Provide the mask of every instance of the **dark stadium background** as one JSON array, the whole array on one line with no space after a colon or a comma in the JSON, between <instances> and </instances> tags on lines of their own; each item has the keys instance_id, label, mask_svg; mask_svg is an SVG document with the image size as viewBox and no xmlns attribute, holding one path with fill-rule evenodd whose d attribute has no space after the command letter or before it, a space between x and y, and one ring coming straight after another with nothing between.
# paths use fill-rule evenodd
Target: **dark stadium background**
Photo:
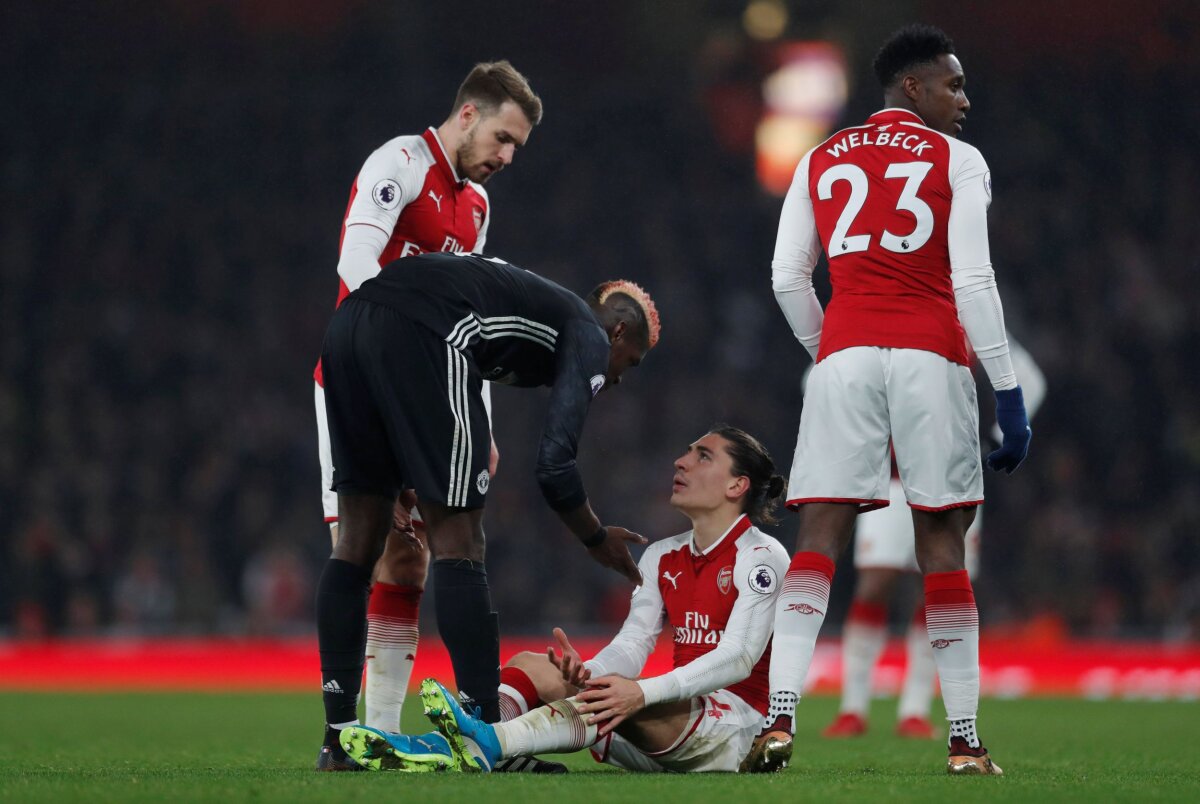
<instances>
[{"instance_id":1,"label":"dark stadium background","mask_svg":"<svg viewBox=\"0 0 1200 804\"><path fill-rule=\"evenodd\" d=\"M787 470L800 410L799 378L807 360L774 303L768 270L781 201L756 184L752 134L771 47L743 34L743 1L573 3L169 0L79 4L53 1L5 5L0 26L4 121L0 129L0 639L138 635L311 635L314 580L329 544L319 505L311 372L336 291L336 242L349 187L363 158L386 139L443 121L458 83L475 61L507 57L529 77L547 112L513 167L488 184L495 211L488 250L580 291L618 275L643 283L657 298L665 327L661 344L624 385L595 404L581 452L586 481L600 516L658 539L685 526L667 504L671 460L712 422L724 420L758 433ZM1200 6L1183 0L1132 2L852 2L790 0L786 38L834 41L846 50L851 98L837 124L855 124L881 104L868 66L875 48L894 27L916 18L943 26L958 44L972 106L963 138L982 149L993 172L992 251L1010 325L1043 368L1049 384L1028 463L1012 478L989 477L983 567L976 586L986 634L1150 639L1195 645L1200 638L1200 425L1198 249ZM531 472L544 394L496 391L501 468L488 499L489 570L505 633L544 633L552 624L602 634L623 616L628 587L591 563L540 500ZM828 632L836 633L852 577L844 560ZM776 531L790 548L796 522L789 516Z\"/></svg>"}]
</instances>

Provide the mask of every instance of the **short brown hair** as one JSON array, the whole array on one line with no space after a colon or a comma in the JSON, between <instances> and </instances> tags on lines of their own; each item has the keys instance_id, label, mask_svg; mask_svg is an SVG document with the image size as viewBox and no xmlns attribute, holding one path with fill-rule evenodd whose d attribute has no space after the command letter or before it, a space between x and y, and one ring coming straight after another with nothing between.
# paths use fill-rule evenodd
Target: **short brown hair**
<instances>
[{"instance_id":1,"label":"short brown hair","mask_svg":"<svg viewBox=\"0 0 1200 804\"><path fill-rule=\"evenodd\" d=\"M464 80L457 93L454 104L455 112L466 103L472 103L485 115L494 114L504 102L511 100L519 106L531 124L536 126L540 121L543 113L541 100L533 91L525 77L506 60L477 63Z\"/></svg>"}]
</instances>

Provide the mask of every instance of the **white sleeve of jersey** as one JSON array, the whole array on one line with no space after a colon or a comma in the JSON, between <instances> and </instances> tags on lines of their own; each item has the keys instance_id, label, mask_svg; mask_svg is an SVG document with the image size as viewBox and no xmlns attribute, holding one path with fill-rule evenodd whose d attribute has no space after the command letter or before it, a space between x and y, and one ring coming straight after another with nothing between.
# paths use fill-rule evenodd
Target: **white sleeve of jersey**
<instances>
[{"instance_id":1,"label":"white sleeve of jersey","mask_svg":"<svg viewBox=\"0 0 1200 804\"><path fill-rule=\"evenodd\" d=\"M381 269L379 260L390 238L390 234L372 225L355 224L347 226L343 239L341 253L336 270L351 292L357 289L362 283L378 274Z\"/></svg>"},{"instance_id":2,"label":"white sleeve of jersey","mask_svg":"<svg viewBox=\"0 0 1200 804\"><path fill-rule=\"evenodd\" d=\"M413 138L400 137L384 144L369 156L359 172L356 184L357 191L346 216L346 225L367 224L380 228L390 236L404 207L417 198L423 186L428 165L423 159L411 157L416 145L405 149L401 144Z\"/></svg>"},{"instance_id":3,"label":"white sleeve of jersey","mask_svg":"<svg viewBox=\"0 0 1200 804\"><path fill-rule=\"evenodd\" d=\"M643 555L638 564L644 583L634 590L628 615L616 637L594 657L584 663L594 677L613 674L632 679L637 678L654 649L665 620L664 604L658 586L658 563L663 550L650 547Z\"/></svg>"},{"instance_id":4,"label":"white sleeve of jersey","mask_svg":"<svg viewBox=\"0 0 1200 804\"><path fill-rule=\"evenodd\" d=\"M1021 379L1021 384L1028 417L1031 421L1044 400L1046 392L1046 378L1032 356L1010 333L1008 337L1011 358L1015 372ZM1003 435L997 423L992 430L992 437L998 442L1002 441Z\"/></svg>"},{"instance_id":5,"label":"white sleeve of jersey","mask_svg":"<svg viewBox=\"0 0 1200 804\"><path fill-rule=\"evenodd\" d=\"M789 565L788 555L780 543L770 540L768 550L744 549L739 552L734 569L734 582L738 595L719 643L713 650L666 674L639 681L647 706L659 703L684 700L730 686L747 678L765 650L773 631L776 600Z\"/></svg>"},{"instance_id":6,"label":"white sleeve of jersey","mask_svg":"<svg viewBox=\"0 0 1200 804\"><path fill-rule=\"evenodd\" d=\"M823 312L812 283L812 275L821 253L821 247L808 186L810 152L799 164L785 199L781 214L772 266L772 284L776 299L795 335L814 360L817 356L823 319Z\"/></svg>"},{"instance_id":7,"label":"white sleeve of jersey","mask_svg":"<svg viewBox=\"0 0 1200 804\"><path fill-rule=\"evenodd\" d=\"M976 148L951 139L950 180L953 189L948 228L948 244L952 279L959 316L970 343L995 390L1006 390L1017 386L1005 332L1003 311L990 259L987 231L987 210L991 200L990 174L985 161Z\"/></svg>"}]
</instances>

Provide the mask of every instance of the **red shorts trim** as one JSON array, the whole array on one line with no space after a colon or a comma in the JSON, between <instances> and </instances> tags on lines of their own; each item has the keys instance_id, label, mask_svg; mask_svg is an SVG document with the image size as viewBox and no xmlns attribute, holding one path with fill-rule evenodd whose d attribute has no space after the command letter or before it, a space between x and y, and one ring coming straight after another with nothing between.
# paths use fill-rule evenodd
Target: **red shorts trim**
<instances>
[{"instance_id":1,"label":"red shorts trim","mask_svg":"<svg viewBox=\"0 0 1200 804\"><path fill-rule=\"evenodd\" d=\"M594 743L589 749L595 761L603 764L606 760L610 751L611 743L615 732L611 732L602 739L603 747L598 751L596 747L598 743Z\"/></svg>"},{"instance_id":2,"label":"red shorts trim","mask_svg":"<svg viewBox=\"0 0 1200 804\"><path fill-rule=\"evenodd\" d=\"M860 514L887 507L891 501L886 499L840 498L796 498L787 500L785 506L788 510L797 511L800 505L815 503L858 504Z\"/></svg>"},{"instance_id":3,"label":"red shorts trim","mask_svg":"<svg viewBox=\"0 0 1200 804\"><path fill-rule=\"evenodd\" d=\"M338 516L328 517L328 516L324 518L325 523L328 524L336 523L340 520Z\"/></svg>"},{"instance_id":4,"label":"red shorts trim","mask_svg":"<svg viewBox=\"0 0 1200 804\"><path fill-rule=\"evenodd\" d=\"M907 504L913 509L928 512L940 512L960 508L975 507L983 504L984 500L980 499L978 500L962 502L939 507L935 507L923 506L911 503Z\"/></svg>"}]
</instances>

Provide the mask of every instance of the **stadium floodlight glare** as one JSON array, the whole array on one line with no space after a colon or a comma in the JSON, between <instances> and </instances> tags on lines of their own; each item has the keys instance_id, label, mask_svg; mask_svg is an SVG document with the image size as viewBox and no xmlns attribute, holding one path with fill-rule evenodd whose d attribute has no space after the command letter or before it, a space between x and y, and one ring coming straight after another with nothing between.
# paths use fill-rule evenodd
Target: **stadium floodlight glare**
<instances>
[{"instance_id":1,"label":"stadium floodlight glare","mask_svg":"<svg viewBox=\"0 0 1200 804\"><path fill-rule=\"evenodd\" d=\"M785 32L789 19L788 11L782 0L751 0L746 7L742 16L743 27L749 37L761 41L768 41L777 39Z\"/></svg>"},{"instance_id":2,"label":"stadium floodlight glare","mask_svg":"<svg viewBox=\"0 0 1200 804\"><path fill-rule=\"evenodd\" d=\"M791 42L780 45L775 52L779 67L763 81L764 111L756 132L756 168L760 184L768 191L777 195L785 194L797 165L804 154L827 135L845 107L849 89L845 58L842 49L833 42Z\"/></svg>"}]
</instances>

